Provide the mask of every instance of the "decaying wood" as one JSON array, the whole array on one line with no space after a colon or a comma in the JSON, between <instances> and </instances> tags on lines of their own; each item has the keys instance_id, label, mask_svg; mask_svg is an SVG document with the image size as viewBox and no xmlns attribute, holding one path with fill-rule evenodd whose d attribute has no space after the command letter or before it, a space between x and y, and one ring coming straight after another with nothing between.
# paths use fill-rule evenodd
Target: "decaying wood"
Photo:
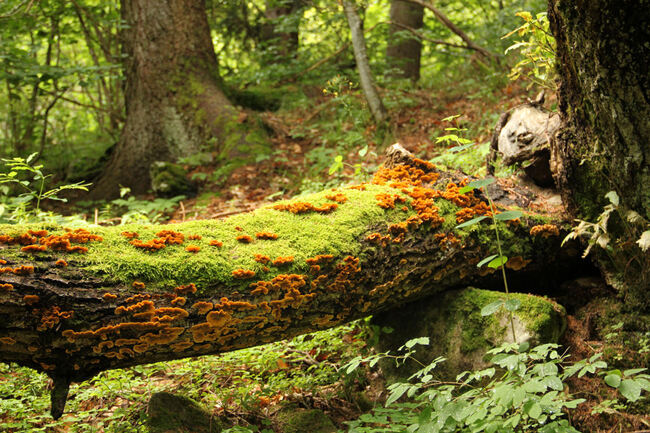
<instances>
[{"instance_id":1,"label":"decaying wood","mask_svg":"<svg viewBox=\"0 0 650 433\"><path fill-rule=\"evenodd\" d=\"M14 254L23 246L16 240L1 239L0 254L8 259L0 271L0 361L13 362L45 372L55 381L52 396L52 416L62 415L69 383L87 379L104 370L174 359L220 353L270 342L334 326L397 306L434 293L473 285L486 288L500 288L499 274L476 266L477 262L494 251L490 225L482 224L463 234L449 227L443 230L437 208L426 194L451 200L472 202L475 209L487 209L481 194L458 194L458 189L448 183L462 184L468 180L460 173L441 172L396 145L389 150L387 163L375 178L375 182L395 183L395 195L377 196L378 202L395 200L398 206L417 208L418 214L399 224L365 227L353 255L319 255L305 261L305 273L281 274L266 280L251 279L243 287L233 271L233 282L210 285L209 290L197 290L192 284L156 291L118 281L114 276L95 272L90 268L75 264L72 254L68 266L64 267L49 252ZM504 241L529 252L526 257L511 257L508 263L513 285L533 289L548 283L564 269L573 267L578 259L565 249L560 250L561 233L555 225L537 225L525 219L507 226L511 234ZM507 203L509 193L495 186L489 195ZM413 183L406 187L406 177L397 178L397 173L408 173ZM410 199L398 198L400 190L407 191ZM300 217L286 212L287 219ZM468 207L455 215L473 209Z\"/></svg>"},{"instance_id":2,"label":"decaying wood","mask_svg":"<svg viewBox=\"0 0 650 433\"><path fill-rule=\"evenodd\" d=\"M487 157L488 174L494 174L494 163L497 153L501 154L503 158L503 164L510 165L517 163L524 163L524 169L527 175L538 185L547 187L553 185L552 169L550 163L550 139L558 132L560 125L559 114L546 111L541 106L543 99L539 102L530 102L520 105L509 111L502 114L497 123L491 141L490 152Z\"/></svg>"}]
</instances>

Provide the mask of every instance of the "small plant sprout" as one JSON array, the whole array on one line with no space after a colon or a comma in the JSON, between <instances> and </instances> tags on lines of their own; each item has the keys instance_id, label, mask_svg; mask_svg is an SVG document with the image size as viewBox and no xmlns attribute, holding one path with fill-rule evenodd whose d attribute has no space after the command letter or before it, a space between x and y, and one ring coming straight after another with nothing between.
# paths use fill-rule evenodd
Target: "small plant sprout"
<instances>
[{"instance_id":1,"label":"small plant sprout","mask_svg":"<svg viewBox=\"0 0 650 433\"><path fill-rule=\"evenodd\" d=\"M495 206L488 193L487 186L495 182L495 178L486 178L475 181L460 189L460 193L464 194L475 189L481 189L487 198L491 210L492 226L494 228L497 247L497 253L486 257L477 264L477 267L487 266L494 269L501 269L505 292L508 296L509 290L505 269L505 265L509 258L503 254L497 222L515 220L519 218L524 214L521 211L511 210L497 214ZM496 301L485 306L481 310L481 315L486 316L491 315L500 310L502 306L508 311L512 334L513 341L517 342L515 331L513 313L519 309L521 305L520 301L516 299L510 299ZM470 226L478 223L483 220L489 218L485 215L474 218L456 226L457 229Z\"/></svg>"},{"instance_id":2,"label":"small plant sprout","mask_svg":"<svg viewBox=\"0 0 650 433\"><path fill-rule=\"evenodd\" d=\"M52 175L45 175L42 170L44 165L33 165L38 153L33 153L26 158L17 157L10 159L2 159L9 172L0 172L0 189L4 195L9 195L11 191L8 185L15 185L24 192L10 198L5 202L0 204L0 217L4 214L7 209L11 210L13 214L11 219L17 215L23 214L28 218L32 215L40 216L41 211L40 207L43 200L53 200L67 202L66 198L58 197L59 193L65 190L82 190L87 191L90 184L81 182L63 185L50 189L46 189L46 182ZM34 208L30 210L30 205L35 202Z\"/></svg>"}]
</instances>

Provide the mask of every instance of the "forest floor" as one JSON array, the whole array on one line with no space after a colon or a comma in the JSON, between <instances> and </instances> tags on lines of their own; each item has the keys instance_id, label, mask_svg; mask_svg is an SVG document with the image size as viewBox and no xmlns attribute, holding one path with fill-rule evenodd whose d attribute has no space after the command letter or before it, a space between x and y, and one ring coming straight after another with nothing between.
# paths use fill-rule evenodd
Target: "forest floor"
<instances>
[{"instance_id":1,"label":"forest floor","mask_svg":"<svg viewBox=\"0 0 650 433\"><path fill-rule=\"evenodd\" d=\"M287 341L211 357L140 366L124 370L104 372L93 379L73 387L67 413L58 422L52 422L47 412L49 406L48 391L51 384L46 377L30 370L0 365L0 396L7 402L0 414L0 430L8 433L37 431L62 432L145 432L146 404L154 392L165 391L186 395L200 402L211 415L224 417L253 431L283 431L280 414L288 407L322 410L339 429L373 407L381 406L387 395L381 371L366 365L349 376L342 373L344 364L359 353L370 353L371 329L365 320ZM360 155L358 146L343 149L344 169L328 179L327 172L337 154L323 151L324 145L316 139L318 131L310 135L292 134L296 125L319 127L318 114L326 112L333 97L318 93L310 107L266 115L275 132L273 153L257 163L236 167L219 184L205 184L196 197L184 200L171 214L173 220L221 218L254 209L272 201L342 183L362 180L373 172L381 161L383 147L397 141L423 159L434 160L476 173L483 171L486 147L499 114L523 102L527 94L520 84L508 84L486 97L474 98L446 91L416 90L402 96L410 99L408 106L391 111L392 128L381 142L374 142L374 127L366 127L362 133L369 143L367 151ZM610 313L615 307L588 301L611 295L602 281L594 277L586 277L565 283L555 295L568 311L568 328L563 341L573 362L604 351L610 361L633 358L639 355L625 352L625 333ZM602 377L584 377L569 382L570 392L589 401L570 413L572 425L584 432L650 432L650 418L643 416L643 406L624 403L616 399L614 391L603 386ZM436 138L445 134L446 127L476 143L469 155L445 159L445 151L455 143L436 143ZM191 174L210 174L218 168L208 163L189 167ZM545 197L561 212L553 192ZM354 129L344 121L338 127ZM511 183L516 175L501 181Z\"/></svg>"}]
</instances>

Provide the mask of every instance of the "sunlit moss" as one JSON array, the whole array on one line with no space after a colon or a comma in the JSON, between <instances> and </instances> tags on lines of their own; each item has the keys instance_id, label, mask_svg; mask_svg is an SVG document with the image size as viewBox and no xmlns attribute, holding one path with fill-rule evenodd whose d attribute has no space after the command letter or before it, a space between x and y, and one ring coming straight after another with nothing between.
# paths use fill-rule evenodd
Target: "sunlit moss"
<instances>
[{"instance_id":1,"label":"sunlit moss","mask_svg":"<svg viewBox=\"0 0 650 433\"><path fill-rule=\"evenodd\" d=\"M237 215L223 221L205 220L159 226L128 225L116 227L96 227L89 230L103 237L103 241L87 244L89 251L70 258L77 267L81 266L94 273L107 275L128 285L136 280L146 282L148 290L168 290L179 284L196 283L200 291L222 284L247 284L240 281L233 282L232 272L237 269L254 270L259 278L269 279L281 273L307 273L309 269L306 259L322 254L330 254L339 257L358 254L361 248L359 241L370 227L401 221L410 214L399 210L385 210L377 205L376 194L383 192L400 193L386 186L368 185L365 191L344 189L349 201L339 204L336 210L328 214L312 212L298 215L266 207L247 214ZM149 251L133 247L121 232L137 232L141 241L153 239L162 229L175 231L187 235L200 235L201 239L192 240L192 244L201 248L199 252L191 254L186 251L187 245L167 245L159 251ZM279 269L274 266L265 272L265 265L256 261L256 254L268 256L273 260L279 257L293 256L295 260ZM318 206L328 203L327 197L332 191L325 191L300 198ZM0 233L15 236L25 231L26 227L0 226ZM277 240L255 239L255 233L270 232L279 235ZM243 234L254 237L253 243L241 243L235 238ZM220 249L209 245L214 240L224 243ZM51 233L62 231L60 227L48 226ZM237 231L234 227L241 227L244 231Z\"/></svg>"}]
</instances>

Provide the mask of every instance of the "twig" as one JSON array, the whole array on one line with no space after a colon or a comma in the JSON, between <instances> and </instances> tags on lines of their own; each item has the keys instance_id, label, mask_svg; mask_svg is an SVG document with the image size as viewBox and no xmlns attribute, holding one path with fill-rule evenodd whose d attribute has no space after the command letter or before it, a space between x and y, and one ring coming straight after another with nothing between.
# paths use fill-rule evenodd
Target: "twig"
<instances>
[{"instance_id":1,"label":"twig","mask_svg":"<svg viewBox=\"0 0 650 433\"><path fill-rule=\"evenodd\" d=\"M19 13L22 6L29 1L23 13L28 13L32 6L34 2L34 0L25 0L25 1L16 6L13 10L8 13L4 15L0 15L0 19L4 19L9 18Z\"/></svg>"},{"instance_id":2,"label":"twig","mask_svg":"<svg viewBox=\"0 0 650 433\"><path fill-rule=\"evenodd\" d=\"M180 205L182 218L182 222L185 222L186 216L186 211L184 206L183 201L180 201L179 203Z\"/></svg>"}]
</instances>

